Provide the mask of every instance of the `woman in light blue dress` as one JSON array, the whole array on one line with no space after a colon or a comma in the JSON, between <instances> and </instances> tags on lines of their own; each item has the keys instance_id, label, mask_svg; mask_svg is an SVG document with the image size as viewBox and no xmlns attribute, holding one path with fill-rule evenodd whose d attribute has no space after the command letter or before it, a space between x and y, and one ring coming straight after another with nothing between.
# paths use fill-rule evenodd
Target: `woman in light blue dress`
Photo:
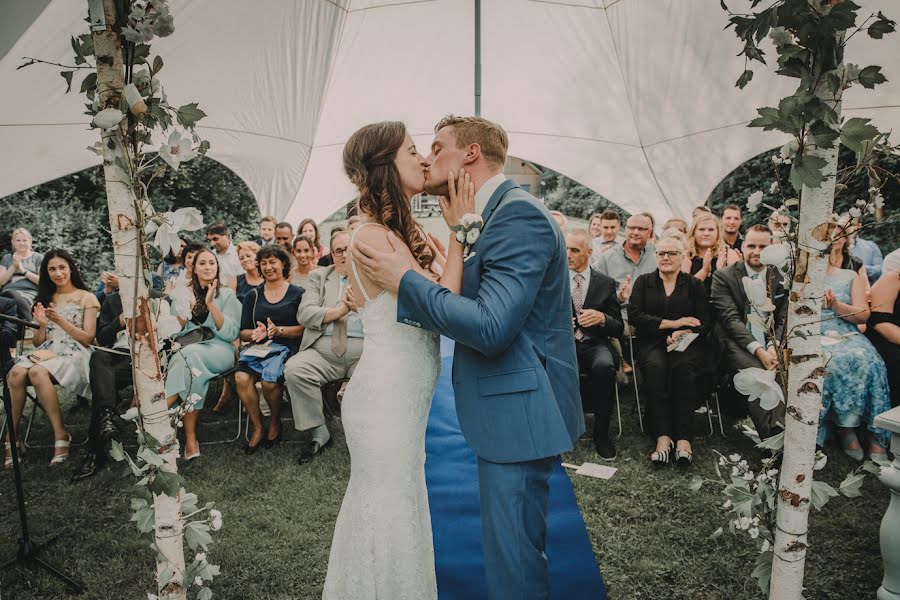
<instances>
[{"instance_id":1,"label":"woman in light blue dress","mask_svg":"<svg viewBox=\"0 0 900 600\"><path fill-rule=\"evenodd\" d=\"M241 313L241 305L234 292L229 288L219 285L218 278L219 268L216 256L210 250L201 250L194 255L192 280L193 300L190 318L178 317L183 327L179 335L201 327L207 328L213 335L210 339L181 347L169 359L166 376L166 393L169 407L179 401L192 401L195 410L186 414L184 418L185 440L185 459L190 460L201 455L196 433L198 412L203 406L209 381L233 368L235 364L235 349L233 342L238 338Z\"/></svg>"},{"instance_id":2,"label":"woman in light blue dress","mask_svg":"<svg viewBox=\"0 0 900 600\"><path fill-rule=\"evenodd\" d=\"M886 367L873 345L859 330L858 325L867 322L869 312L866 297L867 281L864 273L841 268L846 241L841 229L833 245L825 280L826 288L821 327L823 352L826 362L826 366L818 440L819 445L824 444L826 421L836 425L844 452L855 459L862 460L864 453L855 429L863 425L869 430L869 454L874 459L885 459L889 433L874 426L874 420L877 415L891 408Z\"/></svg>"}]
</instances>

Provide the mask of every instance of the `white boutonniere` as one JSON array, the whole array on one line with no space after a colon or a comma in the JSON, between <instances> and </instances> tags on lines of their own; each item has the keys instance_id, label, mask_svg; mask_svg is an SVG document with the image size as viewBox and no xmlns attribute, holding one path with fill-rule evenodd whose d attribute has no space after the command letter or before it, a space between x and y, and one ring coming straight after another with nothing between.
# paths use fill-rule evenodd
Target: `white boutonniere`
<instances>
[{"instance_id":1,"label":"white boutonniere","mask_svg":"<svg viewBox=\"0 0 900 600\"><path fill-rule=\"evenodd\" d=\"M479 236L484 224L481 216L473 213L467 213L462 216L459 225L449 227L454 233L456 238L463 246L465 252L474 245Z\"/></svg>"}]
</instances>

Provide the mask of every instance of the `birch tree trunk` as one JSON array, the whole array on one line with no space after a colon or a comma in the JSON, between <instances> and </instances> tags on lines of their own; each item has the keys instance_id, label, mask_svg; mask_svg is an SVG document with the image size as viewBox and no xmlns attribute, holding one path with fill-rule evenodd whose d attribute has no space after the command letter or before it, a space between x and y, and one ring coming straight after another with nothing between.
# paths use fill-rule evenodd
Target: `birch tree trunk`
<instances>
[{"instance_id":1,"label":"birch tree trunk","mask_svg":"<svg viewBox=\"0 0 900 600\"><path fill-rule=\"evenodd\" d=\"M786 331L793 332L788 341L785 434L783 461L779 483L773 563L769 596L770 600L800 600L802 596L814 462L824 379L824 362L820 337L822 301L833 225L828 224L833 210L838 157L837 141L831 149L823 149L808 145L805 154L822 158L827 162L822 171L823 180L819 188L803 186L800 201L795 270L790 292ZM822 78L815 94L840 114L840 90L837 99L830 93Z\"/></svg>"},{"instance_id":2,"label":"birch tree trunk","mask_svg":"<svg viewBox=\"0 0 900 600\"><path fill-rule=\"evenodd\" d=\"M144 248L138 227L135 192L127 175L115 164L129 164L118 128L103 131L103 162L109 211L109 219L115 255L115 267L120 283L120 291L125 318L131 320L134 390L145 430L163 445L159 452L165 462L162 471L177 473L178 444L168 414L157 344L156 315L151 305L148 284L144 277ZM186 597L182 579L185 568L180 494L176 497L154 495L156 548L164 559L157 563L157 580L166 572L176 574L165 586L158 586L160 595L182 599ZM107 28L93 31L97 69L97 92L102 107L118 107L124 88L124 71L121 42L116 26L116 0L102 0Z\"/></svg>"}]
</instances>

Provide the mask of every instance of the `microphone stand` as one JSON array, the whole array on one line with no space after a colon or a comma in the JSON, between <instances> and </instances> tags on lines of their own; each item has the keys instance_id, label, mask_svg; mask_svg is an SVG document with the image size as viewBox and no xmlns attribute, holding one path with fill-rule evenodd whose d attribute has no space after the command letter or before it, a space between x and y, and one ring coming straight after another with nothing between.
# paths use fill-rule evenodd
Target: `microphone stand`
<instances>
[{"instance_id":1,"label":"microphone stand","mask_svg":"<svg viewBox=\"0 0 900 600\"><path fill-rule=\"evenodd\" d=\"M13 421L11 403L7 381L7 364L0 360L0 372L2 380L3 403L7 421L7 433L11 451L18 509L20 519L21 537L18 541L18 548L15 556L0 565L0 571L18 565L26 568L36 566L45 570L67 585L74 594L81 594L85 587L43 559L39 555L43 546L56 540L57 536L42 545L37 544L30 538L26 510L17 439ZM0 314L0 323L5 321L14 323L20 326L20 339L24 334L24 327L36 329L40 328L36 323Z\"/></svg>"}]
</instances>

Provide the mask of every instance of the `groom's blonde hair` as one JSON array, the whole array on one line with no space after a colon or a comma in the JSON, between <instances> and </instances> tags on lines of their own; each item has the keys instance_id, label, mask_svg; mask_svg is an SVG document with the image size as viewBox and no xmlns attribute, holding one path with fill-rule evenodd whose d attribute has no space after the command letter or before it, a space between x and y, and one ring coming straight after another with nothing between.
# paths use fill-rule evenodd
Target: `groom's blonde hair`
<instances>
[{"instance_id":1,"label":"groom's blonde hair","mask_svg":"<svg viewBox=\"0 0 900 600\"><path fill-rule=\"evenodd\" d=\"M442 119L435 127L435 133L446 127L453 127L452 132L456 140L458 148L463 148L474 143L480 146L482 154L488 163L495 167L501 167L505 164L508 145L508 137L504 129L497 124L481 117L463 117L448 115Z\"/></svg>"}]
</instances>

